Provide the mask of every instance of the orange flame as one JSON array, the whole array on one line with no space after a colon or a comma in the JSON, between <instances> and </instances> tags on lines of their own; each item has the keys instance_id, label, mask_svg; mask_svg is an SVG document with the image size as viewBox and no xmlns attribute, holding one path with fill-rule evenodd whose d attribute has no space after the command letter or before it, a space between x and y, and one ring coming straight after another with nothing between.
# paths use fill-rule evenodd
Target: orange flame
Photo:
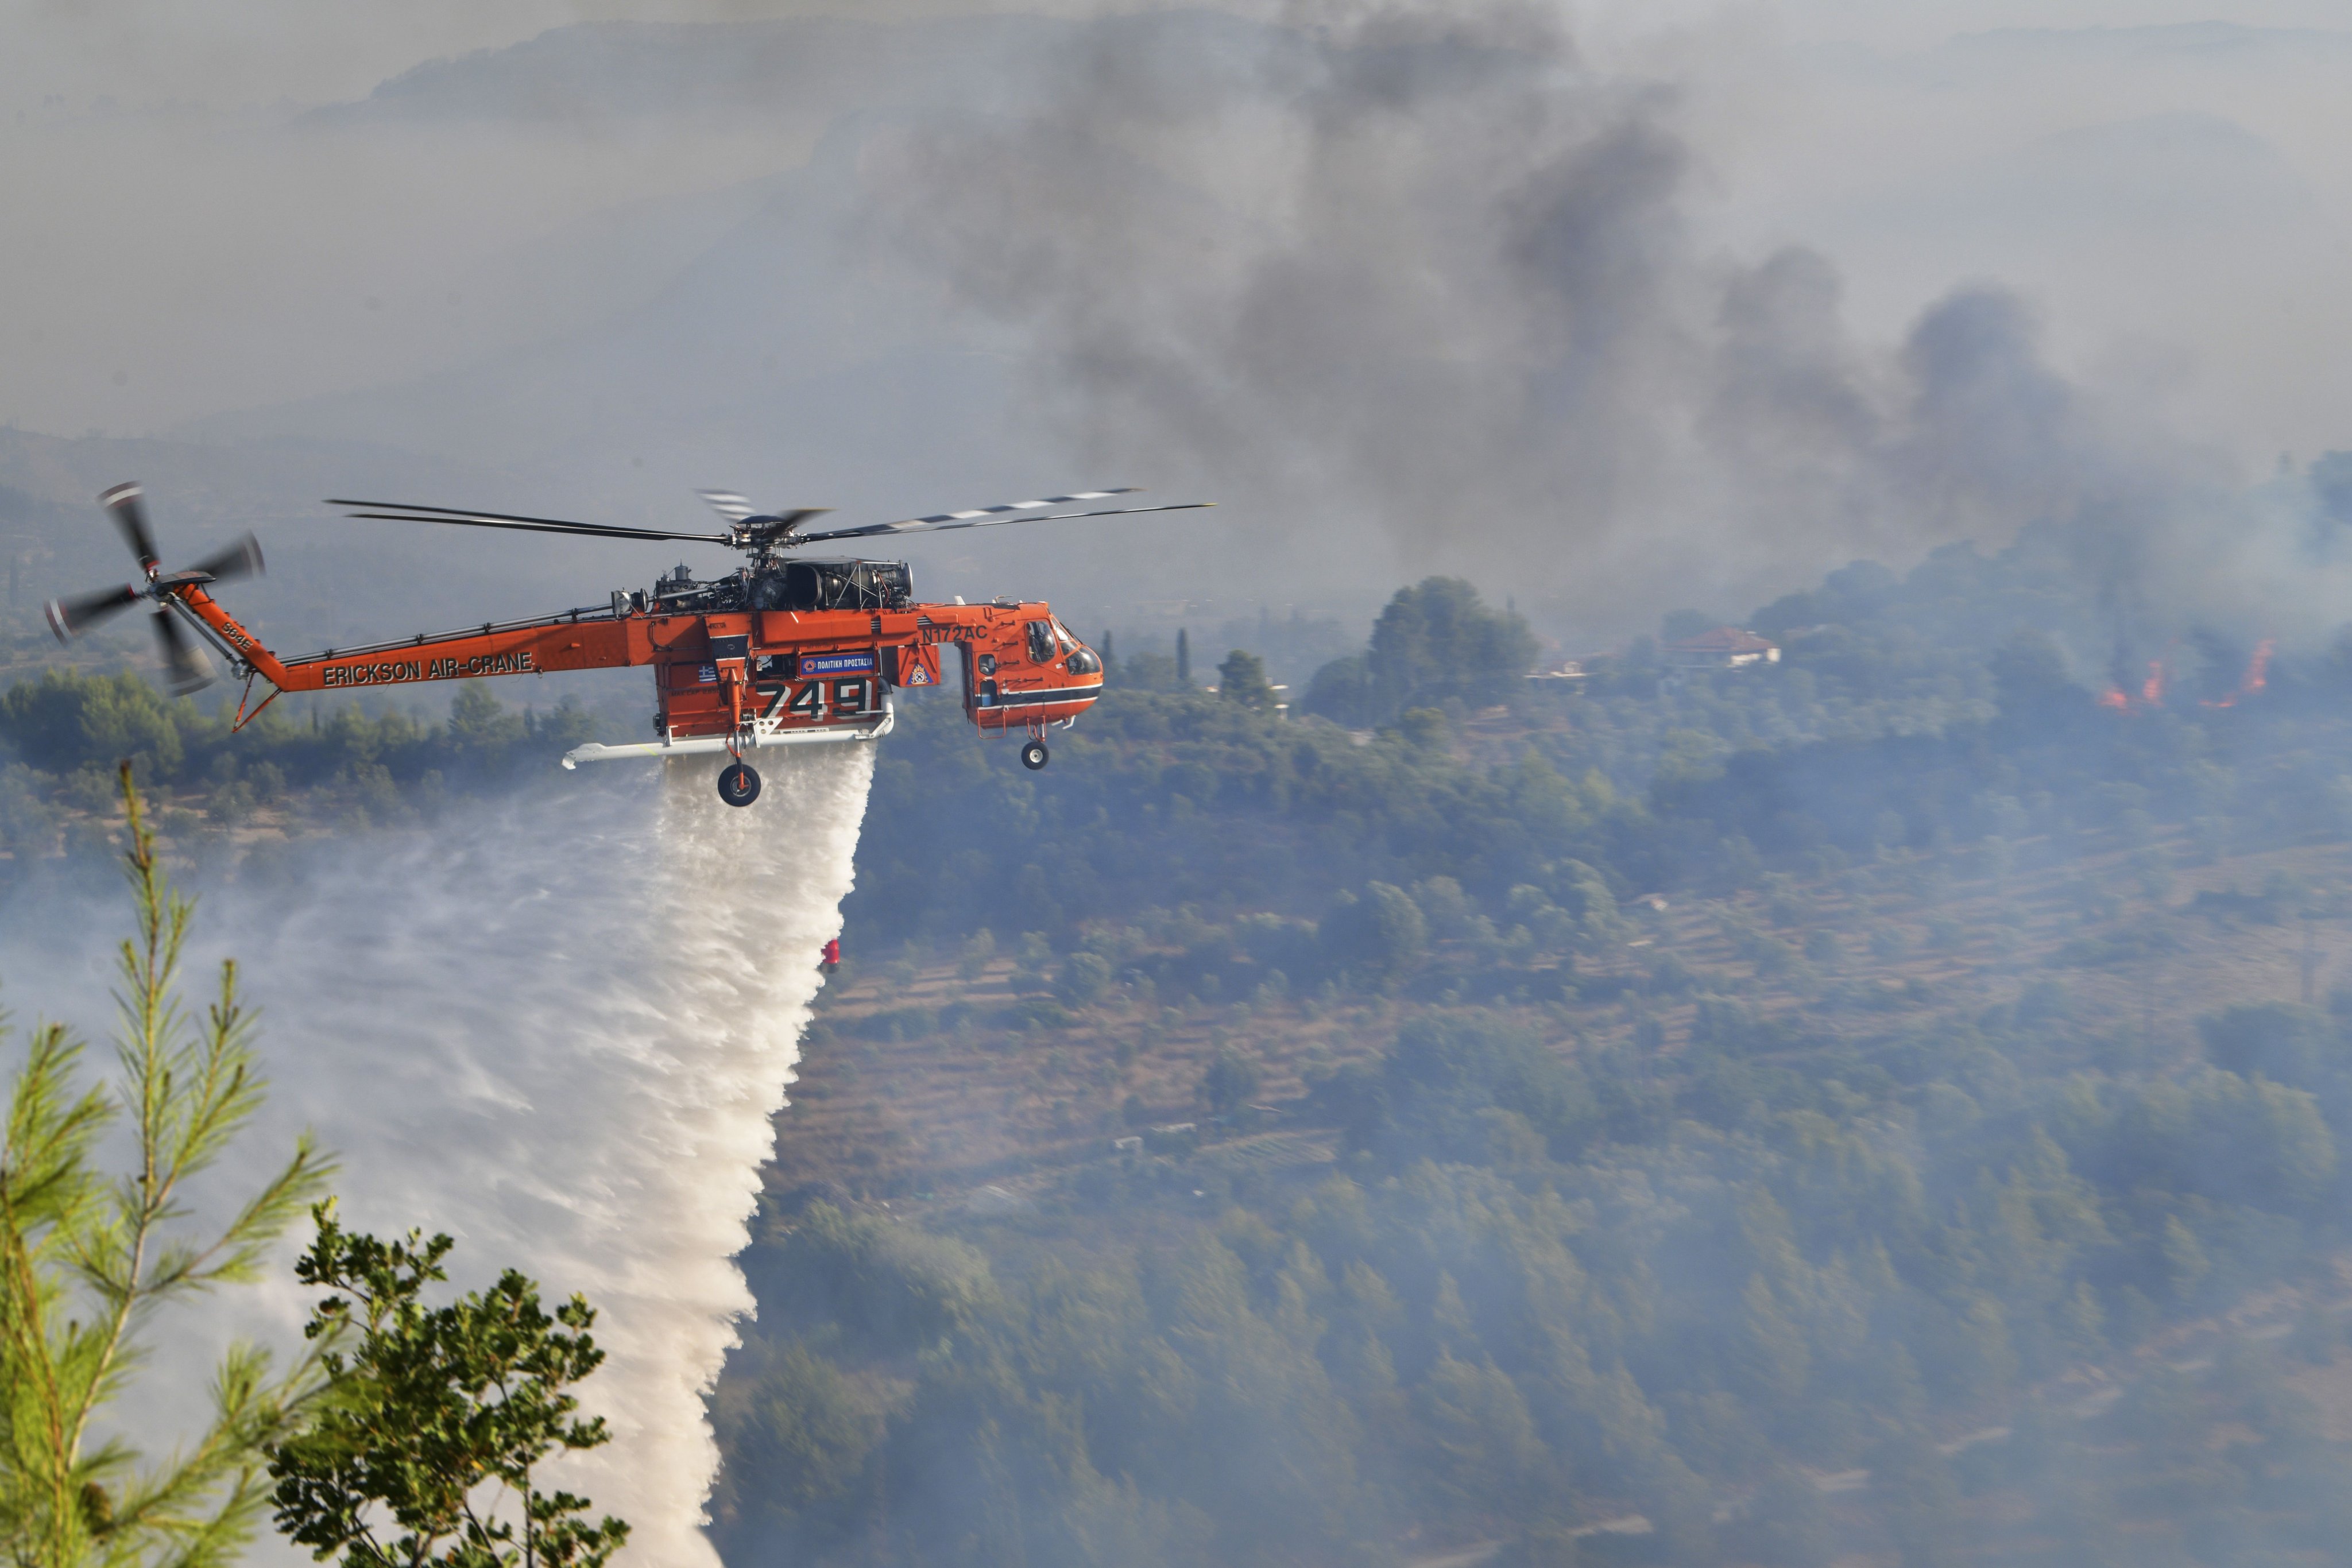
<instances>
[{"instance_id":1,"label":"orange flame","mask_svg":"<svg viewBox=\"0 0 2352 1568\"><path fill-rule=\"evenodd\" d=\"M2265 688L2267 665L2274 650L2274 640L2266 638L2260 643L2252 658L2242 685L2242 691L2247 695L2258 694Z\"/></svg>"},{"instance_id":2,"label":"orange flame","mask_svg":"<svg viewBox=\"0 0 2352 1568\"><path fill-rule=\"evenodd\" d=\"M2097 699L2100 706L2111 708L2120 712L2127 712L2132 705L2129 697L2120 690L2111 687Z\"/></svg>"},{"instance_id":3,"label":"orange flame","mask_svg":"<svg viewBox=\"0 0 2352 1568\"><path fill-rule=\"evenodd\" d=\"M2229 695L2217 701L2208 701L2203 706L2220 708L2233 707L2242 698L2259 694L2265 689L2267 682L2267 666L2274 651L2274 639L2264 638L2257 646L2237 688Z\"/></svg>"}]
</instances>

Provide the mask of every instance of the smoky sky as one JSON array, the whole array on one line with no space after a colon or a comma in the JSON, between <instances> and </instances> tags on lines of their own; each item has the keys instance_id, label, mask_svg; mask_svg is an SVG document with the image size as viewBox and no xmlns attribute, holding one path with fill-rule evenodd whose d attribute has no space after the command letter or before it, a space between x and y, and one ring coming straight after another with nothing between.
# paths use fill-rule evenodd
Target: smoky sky
<instances>
[{"instance_id":1,"label":"smoky sky","mask_svg":"<svg viewBox=\"0 0 2352 1568\"><path fill-rule=\"evenodd\" d=\"M1717 13L1525 5L892 9L880 23L797 5L546 4L532 9L360 6L299 27L272 6L23 11L3 24L0 193L15 223L0 417L66 443L1 465L0 482L61 504L134 475L216 530L262 519L271 557L325 583L345 567L314 500L375 473L417 499L690 527L698 485L890 517L1113 483L1223 506L1179 521L909 543L926 592L1047 592L1091 625L1297 606L1356 616L1412 574L1461 572L1570 643L1643 629L1680 604L1730 616L1860 555L1903 566L1952 538L1998 545L2029 521L2091 518L2120 601L2190 593L2200 614L2327 620L2294 497L2258 492L2278 455L2338 446L2352 322L2339 278L2352 183L2336 83L2352 38L2288 7L2227 26L2160 6L1927 7L1898 28L1828 3ZM442 539L374 542L397 600L318 610L299 635L331 640L442 623L441 599L587 602L668 562L501 554Z\"/></svg>"},{"instance_id":2,"label":"smoky sky","mask_svg":"<svg viewBox=\"0 0 2352 1568\"><path fill-rule=\"evenodd\" d=\"M1846 325L1835 264L1801 246L1747 260L1700 243L1688 216L1698 164L1675 84L1591 68L1550 9L1403 5L1306 13L1274 29L1172 16L1098 26L1068 47L1049 97L1012 112L936 119L877 132L866 158L875 245L932 258L961 299L1028 334L1032 392L1066 422L1075 443L1130 465L1170 460L1286 523L1266 555L1287 570L1381 546L1404 570L1459 570L1561 622L1607 623L1623 600L1742 606L1770 583L1865 555L1901 559L1955 538L1998 546L2035 520L2095 527L2100 569L2121 579L2176 548L2172 534L2238 520L2228 459L2135 420L2053 369L2033 303L1995 282L1963 285L1926 304L1896 342L1863 342Z\"/></svg>"}]
</instances>

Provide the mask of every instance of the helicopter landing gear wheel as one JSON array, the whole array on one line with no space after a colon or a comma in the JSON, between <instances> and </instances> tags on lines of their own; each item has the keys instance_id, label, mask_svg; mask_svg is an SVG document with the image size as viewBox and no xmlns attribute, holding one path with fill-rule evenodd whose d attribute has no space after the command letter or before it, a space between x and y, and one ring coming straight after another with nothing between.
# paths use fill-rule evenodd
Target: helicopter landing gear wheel
<instances>
[{"instance_id":1,"label":"helicopter landing gear wheel","mask_svg":"<svg viewBox=\"0 0 2352 1568\"><path fill-rule=\"evenodd\" d=\"M1042 741L1033 739L1024 746L1020 754L1024 766L1032 770L1043 769L1049 760L1049 751Z\"/></svg>"},{"instance_id":2,"label":"helicopter landing gear wheel","mask_svg":"<svg viewBox=\"0 0 2352 1568\"><path fill-rule=\"evenodd\" d=\"M718 779L718 789L720 799L730 807L747 807L756 800L761 792L761 781L758 771L738 759L721 770Z\"/></svg>"}]
</instances>

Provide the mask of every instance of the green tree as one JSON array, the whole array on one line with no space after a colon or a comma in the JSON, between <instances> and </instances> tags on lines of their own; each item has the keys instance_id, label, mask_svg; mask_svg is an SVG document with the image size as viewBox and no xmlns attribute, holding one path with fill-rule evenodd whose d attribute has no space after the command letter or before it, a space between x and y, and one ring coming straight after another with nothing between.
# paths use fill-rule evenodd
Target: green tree
<instances>
[{"instance_id":1,"label":"green tree","mask_svg":"<svg viewBox=\"0 0 2352 1568\"><path fill-rule=\"evenodd\" d=\"M321 1561L339 1552L345 1568L600 1568L626 1540L628 1525L610 1516L590 1524L587 1498L534 1487L533 1467L551 1452L593 1449L609 1440L604 1418L579 1419L569 1389L604 1359L588 1333L595 1313L578 1294L548 1315L533 1281L509 1268L488 1291L467 1293L439 1309L424 1304L425 1285L447 1279L441 1262L455 1244L447 1235L389 1241L341 1229L331 1201L313 1207L318 1237L295 1269L299 1281L334 1292L318 1303L304 1333L321 1347L330 1386L320 1415L307 1428L270 1446L278 1528Z\"/></svg>"},{"instance_id":2,"label":"green tree","mask_svg":"<svg viewBox=\"0 0 2352 1568\"><path fill-rule=\"evenodd\" d=\"M1457 695L1467 700L1492 700L1495 682L1521 677L1534 662L1538 643L1524 620L1515 613L1494 612L1471 584L1459 579L1431 578L1396 593L1375 623L1367 659L1375 679L1396 699L1391 711Z\"/></svg>"},{"instance_id":3,"label":"green tree","mask_svg":"<svg viewBox=\"0 0 2352 1568\"><path fill-rule=\"evenodd\" d=\"M884 1427L835 1363L794 1342L779 1347L756 1341L721 1385L712 1408L713 1423L726 1459L711 1502L715 1531L730 1557L755 1554L759 1543L792 1528L804 1513L818 1512L853 1494L859 1475Z\"/></svg>"},{"instance_id":4,"label":"green tree","mask_svg":"<svg viewBox=\"0 0 2352 1568\"><path fill-rule=\"evenodd\" d=\"M1200 1095L1213 1114L1223 1116L1236 1113L1257 1094L1262 1080L1262 1072L1256 1060L1229 1045L1222 1048L1203 1073Z\"/></svg>"},{"instance_id":5,"label":"green tree","mask_svg":"<svg viewBox=\"0 0 2352 1568\"><path fill-rule=\"evenodd\" d=\"M1068 1006L1082 1006L1097 999L1109 988L1116 975L1109 961L1098 954L1081 951L1073 954L1063 963L1061 975L1055 988L1055 996Z\"/></svg>"},{"instance_id":6,"label":"green tree","mask_svg":"<svg viewBox=\"0 0 2352 1568\"><path fill-rule=\"evenodd\" d=\"M1497 612L1484 602L1475 587L1463 580L1433 577L1396 593L1374 624L1367 653L1330 663L1317 672L1303 705L1307 711L1360 727L1382 723L1410 707L1431 706L1453 695L1483 706L1517 683L1535 661L1538 644L1524 620L1512 612Z\"/></svg>"},{"instance_id":7,"label":"green tree","mask_svg":"<svg viewBox=\"0 0 2352 1568\"><path fill-rule=\"evenodd\" d=\"M1117 689L1125 692L1143 692L1174 694L1189 691L1189 681L1180 677L1176 662L1171 655L1150 652L1130 654L1118 664L1113 674Z\"/></svg>"},{"instance_id":8,"label":"green tree","mask_svg":"<svg viewBox=\"0 0 2352 1568\"><path fill-rule=\"evenodd\" d=\"M1354 653L1322 665L1312 677L1302 706L1305 711L1354 727L1370 727L1386 716L1381 695L1366 657Z\"/></svg>"},{"instance_id":9,"label":"green tree","mask_svg":"<svg viewBox=\"0 0 2352 1568\"><path fill-rule=\"evenodd\" d=\"M812 1204L766 1264L754 1270L751 1281L762 1301L762 1322L786 1325L839 1325L838 1332L853 1350L892 1355L926 1352L972 1321L996 1292L985 1256L966 1243L869 1214L848 1215L827 1203Z\"/></svg>"},{"instance_id":10,"label":"green tree","mask_svg":"<svg viewBox=\"0 0 2352 1568\"><path fill-rule=\"evenodd\" d=\"M1394 975L1422 961L1427 944L1427 923L1410 895L1390 883L1372 882L1360 900L1344 894L1322 923L1318 936L1330 956L1340 966L1360 966L1378 975Z\"/></svg>"},{"instance_id":11,"label":"green tree","mask_svg":"<svg viewBox=\"0 0 2352 1568\"><path fill-rule=\"evenodd\" d=\"M114 675L83 676L78 671L51 669L37 682L21 682L0 695L0 737L31 765L58 774L84 767L101 768L127 757L148 777L172 778L181 768L185 749L178 721L192 710L159 697L147 681L128 672Z\"/></svg>"},{"instance_id":12,"label":"green tree","mask_svg":"<svg viewBox=\"0 0 2352 1568\"><path fill-rule=\"evenodd\" d=\"M1273 706L1274 692L1266 674L1264 662L1258 655L1234 648L1218 666L1220 680L1219 695L1223 700L1254 710L1264 710Z\"/></svg>"},{"instance_id":13,"label":"green tree","mask_svg":"<svg viewBox=\"0 0 2352 1568\"><path fill-rule=\"evenodd\" d=\"M1429 749L1441 748L1448 743L1450 727L1443 709L1426 706L1407 708L1398 716L1398 732L1407 743L1417 748Z\"/></svg>"},{"instance_id":14,"label":"green tree","mask_svg":"<svg viewBox=\"0 0 2352 1568\"><path fill-rule=\"evenodd\" d=\"M992 933L984 927L974 932L964 943L959 955L958 970L960 977L969 982L978 979L996 956L996 946Z\"/></svg>"},{"instance_id":15,"label":"green tree","mask_svg":"<svg viewBox=\"0 0 2352 1568\"><path fill-rule=\"evenodd\" d=\"M1488 1362L1472 1364L1443 1352L1415 1392L1415 1401L1428 1441L1427 1468L1435 1499L1458 1523L1483 1518L1507 1519L1525 1515L1529 1495L1547 1458L1525 1401L1508 1377Z\"/></svg>"},{"instance_id":16,"label":"green tree","mask_svg":"<svg viewBox=\"0 0 2352 1568\"><path fill-rule=\"evenodd\" d=\"M165 1462L149 1466L123 1437L93 1441L93 1424L130 1389L142 1353L140 1335L159 1309L225 1283L253 1281L268 1247L320 1188L329 1166L305 1136L289 1159L217 1232L191 1234L185 1224L184 1187L218 1160L258 1109L265 1094L233 963L224 964L216 998L192 1025L174 987L194 905L170 890L126 762L118 773L126 810L136 933L120 950L118 1078L111 1092L78 1084L80 1047L59 1025L37 1030L13 1090L0 1165L0 1547L13 1563L42 1568L159 1564L200 1568L232 1561L251 1535L264 1499L263 1447L291 1431L319 1384L310 1360L275 1376L266 1352L234 1346L215 1372L211 1424ZM97 1143L119 1117L130 1123L132 1169L110 1180L95 1166Z\"/></svg>"},{"instance_id":17,"label":"green tree","mask_svg":"<svg viewBox=\"0 0 2352 1568\"><path fill-rule=\"evenodd\" d=\"M527 727L523 716L507 710L484 682L464 685L452 700L446 732L451 748L459 763L488 774L505 766L511 751L526 738Z\"/></svg>"}]
</instances>

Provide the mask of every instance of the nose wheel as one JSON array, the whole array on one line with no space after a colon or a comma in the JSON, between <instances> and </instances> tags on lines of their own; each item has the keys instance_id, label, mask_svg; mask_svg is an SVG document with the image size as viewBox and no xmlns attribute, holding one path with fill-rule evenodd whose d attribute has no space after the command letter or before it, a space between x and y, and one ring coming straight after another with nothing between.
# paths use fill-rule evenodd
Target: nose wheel
<instances>
[{"instance_id":1,"label":"nose wheel","mask_svg":"<svg viewBox=\"0 0 2352 1568\"><path fill-rule=\"evenodd\" d=\"M1049 760L1048 747L1041 741L1033 739L1024 746L1020 754L1024 766L1032 770L1043 769Z\"/></svg>"},{"instance_id":2,"label":"nose wheel","mask_svg":"<svg viewBox=\"0 0 2352 1568\"><path fill-rule=\"evenodd\" d=\"M747 764L737 759L721 770L718 779L718 791L722 800L731 807L747 807L758 798L761 786L760 775Z\"/></svg>"}]
</instances>

